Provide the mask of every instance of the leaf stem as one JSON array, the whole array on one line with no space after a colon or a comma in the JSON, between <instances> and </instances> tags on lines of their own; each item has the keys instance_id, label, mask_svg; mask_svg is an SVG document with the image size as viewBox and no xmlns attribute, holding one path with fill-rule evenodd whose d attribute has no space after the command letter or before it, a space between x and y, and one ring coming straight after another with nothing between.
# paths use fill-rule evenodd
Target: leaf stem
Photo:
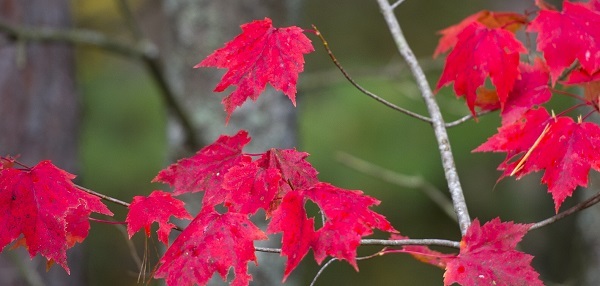
<instances>
[{"instance_id":1,"label":"leaf stem","mask_svg":"<svg viewBox=\"0 0 600 286\"><path fill-rule=\"evenodd\" d=\"M409 66L414 76L431 117L434 131L437 141L442 161L442 164L454 207L459 223L461 234L464 236L471 222L463 192L459 179L454 160L445 124L439 107L435 99L426 77L415 56L408 44L403 34L400 26L391 6L387 0L377 0L382 13L400 53L404 58Z\"/></svg>"}]
</instances>

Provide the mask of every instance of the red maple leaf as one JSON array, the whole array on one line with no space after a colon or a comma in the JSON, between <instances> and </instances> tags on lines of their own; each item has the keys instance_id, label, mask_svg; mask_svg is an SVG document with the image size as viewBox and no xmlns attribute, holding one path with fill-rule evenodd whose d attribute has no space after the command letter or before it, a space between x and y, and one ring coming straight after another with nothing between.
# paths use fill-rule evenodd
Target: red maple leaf
<instances>
[{"instance_id":1,"label":"red maple leaf","mask_svg":"<svg viewBox=\"0 0 600 286\"><path fill-rule=\"evenodd\" d=\"M112 215L106 206L98 198L78 189L71 181L75 176L54 166L50 161L43 161L30 169L4 168L0 170L0 249L22 236L31 258L39 253L50 261L55 261L69 273L66 257L66 250L71 247L77 242L81 242L88 235L89 225L88 217L91 212Z\"/></svg>"},{"instance_id":2,"label":"red maple leaf","mask_svg":"<svg viewBox=\"0 0 600 286\"><path fill-rule=\"evenodd\" d=\"M588 175L591 168L600 172L600 127L595 124L587 122L574 122L570 117L551 117L545 109L531 111L525 114L524 119L503 127L485 143L478 147L475 152L484 151L507 152L507 158L498 168L505 171L502 177L515 175L517 179L536 171L545 170L541 183L548 184L548 190L553 196L556 212L567 197L571 196L577 186L587 186Z\"/></svg>"},{"instance_id":3,"label":"red maple leaf","mask_svg":"<svg viewBox=\"0 0 600 286\"><path fill-rule=\"evenodd\" d=\"M583 86L585 99L593 103L593 106L598 110L600 110L600 71L595 72L594 74L590 74L582 68L580 68L571 72L566 82L563 82L563 84L570 85L579 85Z\"/></svg>"},{"instance_id":4,"label":"red maple leaf","mask_svg":"<svg viewBox=\"0 0 600 286\"><path fill-rule=\"evenodd\" d=\"M216 87L214 91L221 92L232 85L236 85L237 89L221 101L225 107L228 120L235 108L242 105L249 97L255 101L269 82L276 89L282 91L295 104L296 85L299 73L303 71L304 65L304 54L314 51L311 41L303 34L303 30L299 27L273 28L271 19L266 18L262 20L256 20L241 26L242 33L206 58L194 67L213 67L229 69L222 78L220 83Z\"/></svg>"},{"instance_id":5,"label":"red maple leaf","mask_svg":"<svg viewBox=\"0 0 600 286\"><path fill-rule=\"evenodd\" d=\"M315 259L319 264L328 256L346 260L357 270L356 259L356 250L360 244L360 238L372 234L372 229L376 228L388 232L397 232L385 218L385 217L370 210L369 207L380 203L376 199L363 195L362 191L341 189L326 183L318 183L311 188L291 191L286 194L279 208L273 214L273 219L268 229L268 233L283 232L282 254L288 257L285 273L286 278L308 251L309 247L313 248L315 255ZM324 226L315 232L313 228L314 223L312 218L307 218L304 206L306 199L310 199L318 205L326 219Z\"/></svg>"},{"instance_id":6,"label":"red maple leaf","mask_svg":"<svg viewBox=\"0 0 600 286\"><path fill-rule=\"evenodd\" d=\"M496 285L501 286L526 285L530 286L543 285L538 274L531 266L532 256L515 250L517 244L530 228L531 224L516 224L512 222L502 222L497 218L481 226L476 218L461 241L460 253L455 258L448 258L446 270L444 277L444 285L451 285L455 283L463 285Z\"/></svg>"},{"instance_id":7,"label":"red maple leaf","mask_svg":"<svg viewBox=\"0 0 600 286\"><path fill-rule=\"evenodd\" d=\"M216 271L225 280L230 267L234 268L235 277L230 285L248 285L252 278L247 272L247 262L252 261L256 262L255 250L253 240L264 240L268 237L248 219L247 215L229 212L222 214L216 213L212 207L205 207L198 215L178 237L159 261L159 267L155 274L154 278L165 278L168 285L205 285Z\"/></svg>"},{"instance_id":8,"label":"red maple leaf","mask_svg":"<svg viewBox=\"0 0 600 286\"><path fill-rule=\"evenodd\" d=\"M315 254L315 259L319 264L328 256L332 256L337 258L347 260L358 272L358 267L356 264L356 250L360 243L360 238L373 234L372 229L376 228L388 232L397 232L383 216L372 211L368 208L381 202L371 197L364 195L361 191L355 190L347 190L336 187L326 183L319 183L310 189L303 190L303 194L317 204L325 216L326 221L323 227L317 231L317 236L313 243L313 247Z\"/></svg>"},{"instance_id":9,"label":"red maple leaf","mask_svg":"<svg viewBox=\"0 0 600 286\"><path fill-rule=\"evenodd\" d=\"M511 123L519 119L527 110L532 109L535 105L540 105L549 101L552 95L548 84L549 78L548 70L542 61L537 57L533 66L522 63L520 65L521 77L515 81L513 88L510 92L507 100L501 113L503 124Z\"/></svg>"},{"instance_id":10,"label":"red maple leaf","mask_svg":"<svg viewBox=\"0 0 600 286\"><path fill-rule=\"evenodd\" d=\"M268 226L267 233L273 233L282 232L282 247L281 256L287 256L286 268L285 266L283 281L285 281L289 275L298 265L308 252L316 234L314 228L314 218L308 218L304 207L305 199L300 192L294 191L288 193L283 199L280 206L273 212L271 221Z\"/></svg>"},{"instance_id":11,"label":"red maple leaf","mask_svg":"<svg viewBox=\"0 0 600 286\"><path fill-rule=\"evenodd\" d=\"M448 56L443 71L436 88L437 89L454 82L454 90L457 96L465 96L469 108L473 114L477 95L477 89L483 85L485 79L489 76L497 91L502 107L507 100L508 95L519 76L519 54L527 51L510 31L499 28L491 29L480 23L474 21L458 34L458 40L455 47Z\"/></svg>"},{"instance_id":12,"label":"red maple leaf","mask_svg":"<svg viewBox=\"0 0 600 286\"><path fill-rule=\"evenodd\" d=\"M271 168L265 169L258 166L257 162L241 162L232 168L224 175L223 190L224 202L230 211L247 214L254 214L260 207L269 212L272 202L278 191L281 179L281 175L277 169Z\"/></svg>"},{"instance_id":13,"label":"red maple leaf","mask_svg":"<svg viewBox=\"0 0 600 286\"><path fill-rule=\"evenodd\" d=\"M501 28L513 32L517 30L527 23L527 17L521 14L510 12L494 12L486 10L483 10L467 17L457 24L449 27L438 32L442 36L440 39L433 56L435 58L439 55L453 48L456 44L458 40L458 35L468 26L474 22L478 22L489 28Z\"/></svg>"},{"instance_id":14,"label":"red maple leaf","mask_svg":"<svg viewBox=\"0 0 600 286\"><path fill-rule=\"evenodd\" d=\"M227 136L221 136L212 144L203 148L192 157L183 159L163 170L153 179L153 182L161 182L166 183L174 187L174 194L178 195L183 193L205 191L203 202L205 204L216 205L223 202L221 186L224 176L229 169L240 162L247 162L252 161L250 157L242 154L242 148L251 141L246 131L241 130L235 135L231 137Z\"/></svg>"},{"instance_id":15,"label":"red maple leaf","mask_svg":"<svg viewBox=\"0 0 600 286\"><path fill-rule=\"evenodd\" d=\"M130 238L143 227L147 236L150 237L150 227L153 222L159 222L158 236L159 240L168 246L169 234L174 225L168 222L171 215L181 219L191 219L193 218L185 209L183 202L172 197L172 195L163 191L155 190L148 197L140 196L135 196L132 202L129 206L129 211L126 218L127 226L127 231Z\"/></svg>"},{"instance_id":16,"label":"red maple leaf","mask_svg":"<svg viewBox=\"0 0 600 286\"><path fill-rule=\"evenodd\" d=\"M551 10L541 10L538 16L533 20L528 28L528 31L534 31L539 33L537 40L537 49L543 52L544 56L549 67L553 83L555 83L564 70L572 64L577 59L581 65L588 73L592 74L600 69L600 28L600 13L592 10L586 5L581 3L572 3L565 0L562 12Z\"/></svg>"}]
</instances>

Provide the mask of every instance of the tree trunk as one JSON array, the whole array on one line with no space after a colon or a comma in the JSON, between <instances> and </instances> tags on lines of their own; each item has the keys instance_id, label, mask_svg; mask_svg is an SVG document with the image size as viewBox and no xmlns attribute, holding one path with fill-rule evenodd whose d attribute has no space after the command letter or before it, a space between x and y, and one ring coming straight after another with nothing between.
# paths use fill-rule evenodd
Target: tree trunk
<instances>
[{"instance_id":1,"label":"tree trunk","mask_svg":"<svg viewBox=\"0 0 600 286\"><path fill-rule=\"evenodd\" d=\"M229 124L225 127L225 113L220 101L227 93L217 94L212 91L224 73L211 69L192 69L192 67L208 55L241 32L239 25L257 19L272 18L276 26L292 25L299 6L300 0L276 0L269 1L249 0L244 1L234 0L211 1L203 0L165 0L160 8L157 4L153 9L146 9L153 19L165 17L164 21L151 21L155 23L167 23L166 27L153 27L146 25L148 32L160 47L164 66L170 81L191 114L200 135L200 141L204 144L214 141L220 134L232 135L240 129L248 130L252 140L247 152L261 152L271 147L290 148L296 145L296 123L293 105L281 92L275 92L272 88L268 88L258 101L245 104L234 112ZM265 254L257 253L260 267L253 274L255 285L281 285L285 260L275 254ZM169 134L173 157L170 161L182 157L181 153L183 141L178 131L179 127L174 123L169 126ZM274 238L270 247L277 247L281 244ZM162 29L163 34L157 35L151 33ZM293 285L289 278L285 285Z\"/></svg>"},{"instance_id":2,"label":"tree trunk","mask_svg":"<svg viewBox=\"0 0 600 286\"><path fill-rule=\"evenodd\" d=\"M35 165L39 160L50 159L56 165L72 173L76 173L79 112L79 103L75 83L73 50L69 45L58 43L30 43L0 35L0 156L8 155L19 156L18 160L30 166ZM46 273L46 259L38 257L31 260L25 250L5 251L0 257L0 285L85 285L81 260L83 255L81 245L68 250L68 260L71 270L70 277L60 266L55 266ZM13 24L31 27L71 27L69 0L0 0L0 18Z\"/></svg>"}]
</instances>

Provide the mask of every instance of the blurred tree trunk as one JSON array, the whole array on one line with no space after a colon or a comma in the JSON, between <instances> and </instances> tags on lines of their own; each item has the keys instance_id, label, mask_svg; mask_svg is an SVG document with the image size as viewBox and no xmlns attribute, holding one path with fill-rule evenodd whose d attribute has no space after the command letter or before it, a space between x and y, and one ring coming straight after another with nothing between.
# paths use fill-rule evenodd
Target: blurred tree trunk
<instances>
[{"instance_id":1,"label":"blurred tree trunk","mask_svg":"<svg viewBox=\"0 0 600 286\"><path fill-rule=\"evenodd\" d=\"M75 83L73 50L69 45L58 43L30 43L0 35L0 155L20 155L19 161L31 166L44 159L50 159L58 166L72 173L76 173L77 166L79 106ZM40 256L31 260L25 250L5 251L0 257L0 285L85 285L82 264L83 253L81 245L68 250L68 260L71 271L70 277L59 265L46 272L46 260ZM13 24L31 27L71 27L69 0L0 0L0 18Z\"/></svg>"},{"instance_id":2,"label":"blurred tree trunk","mask_svg":"<svg viewBox=\"0 0 600 286\"><path fill-rule=\"evenodd\" d=\"M296 145L296 127L294 107L286 96L269 88L257 102L246 104L234 112L229 124L225 127L225 113L220 101L227 93L217 94L212 91L224 73L211 69L193 69L192 67L208 55L241 32L239 25L257 19L272 18L276 26L293 25L299 10L300 0L272 0L268 1L254 0L241 1L235 0L210 1L206 0L166 0L146 10L146 18L152 20L144 21L147 32L160 47L164 67L176 93L181 95L187 109L192 114L194 125L198 127L199 140L204 144L212 142L221 134L233 135L240 129L246 129L253 139L247 152L261 152L271 147L290 148ZM259 269L253 272L255 285L281 285L285 260L276 254L258 254ZM180 129L172 119L169 128L169 136L173 160L182 157L183 144ZM274 238L270 247L278 247L280 238ZM151 26L166 23L167 27ZM293 281L288 280L285 285L292 285ZM193 210L197 212L200 206L196 206ZM162 31L161 35L156 35L156 31ZM161 16L163 21L157 21Z\"/></svg>"}]
</instances>

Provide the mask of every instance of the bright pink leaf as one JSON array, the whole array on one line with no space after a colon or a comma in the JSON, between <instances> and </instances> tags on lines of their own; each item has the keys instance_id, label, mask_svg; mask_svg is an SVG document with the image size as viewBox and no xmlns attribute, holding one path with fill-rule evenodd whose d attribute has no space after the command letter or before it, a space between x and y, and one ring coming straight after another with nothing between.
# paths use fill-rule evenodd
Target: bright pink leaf
<instances>
[{"instance_id":1,"label":"bright pink leaf","mask_svg":"<svg viewBox=\"0 0 600 286\"><path fill-rule=\"evenodd\" d=\"M130 238L143 227L148 237L150 236L150 227L153 222L159 222L158 236L159 240L168 246L169 234L174 225L169 222L170 215L182 219L192 219L193 217L186 211L184 202L177 199L173 198L171 194L161 191L155 190L148 197L140 196L135 196L129 207L129 211L126 218L127 226L127 231Z\"/></svg>"},{"instance_id":2,"label":"bright pink leaf","mask_svg":"<svg viewBox=\"0 0 600 286\"><path fill-rule=\"evenodd\" d=\"M455 283L463 285L494 285L501 286L524 285L532 286L544 284L539 280L539 275L531 266L532 256L516 250L516 245L528 231L531 224L515 224L511 222L502 222L497 218L481 226L476 218L461 241L460 253L457 257L449 259L444 277L444 285L451 285Z\"/></svg>"},{"instance_id":3,"label":"bright pink leaf","mask_svg":"<svg viewBox=\"0 0 600 286\"><path fill-rule=\"evenodd\" d=\"M383 216L372 211L368 208L381 202L371 197L364 195L361 191L355 190L347 190L336 187L326 183L318 183L314 187L302 191L305 196L315 202L322 211L326 218L325 225L317 231L316 239L313 243L313 247L315 254L315 259L319 264L328 256L347 260L358 272L358 267L356 264L356 250L360 243L360 239L373 233L372 229L376 228L388 232L397 232Z\"/></svg>"},{"instance_id":4,"label":"bright pink leaf","mask_svg":"<svg viewBox=\"0 0 600 286\"><path fill-rule=\"evenodd\" d=\"M269 212L273 200L277 194L281 180L281 176L278 170L273 168L264 169L258 167L257 162L243 162L231 168L224 176L223 189L224 202L230 211L247 214L254 214L260 207Z\"/></svg>"},{"instance_id":5,"label":"bright pink leaf","mask_svg":"<svg viewBox=\"0 0 600 286\"><path fill-rule=\"evenodd\" d=\"M505 103L511 90L519 76L519 54L526 51L522 44L516 39L513 33L499 28L491 29L478 22L474 22L465 28L458 36L458 40L454 48L447 58L443 72L437 85L437 89L454 82L454 90L458 96L465 96L469 108L474 115L475 113L474 107L477 96L477 89L484 84L485 79L489 76L497 91L501 106Z\"/></svg>"},{"instance_id":6,"label":"bright pink leaf","mask_svg":"<svg viewBox=\"0 0 600 286\"><path fill-rule=\"evenodd\" d=\"M222 203L221 186L225 173L232 167L241 162L247 162L252 161L250 157L242 154L242 148L251 141L246 131L241 130L235 135L231 137L227 136L220 136L215 142L199 151L192 157L183 159L163 170L153 179L153 182L161 182L166 183L174 187L174 194L178 195L184 193L206 191L203 200L204 204L216 205Z\"/></svg>"},{"instance_id":7,"label":"bright pink leaf","mask_svg":"<svg viewBox=\"0 0 600 286\"><path fill-rule=\"evenodd\" d=\"M548 84L549 78L548 70L542 62L537 58L533 67L523 63L520 64L521 78L516 80L513 88L509 95L503 110L501 112L503 124L511 123L517 120L528 110L537 105L540 105L549 101L552 95Z\"/></svg>"},{"instance_id":8,"label":"bright pink leaf","mask_svg":"<svg viewBox=\"0 0 600 286\"><path fill-rule=\"evenodd\" d=\"M531 111L525 114L525 123L521 120L509 125L500 128L498 134L494 135L485 143L473 151L481 151L507 152L507 158L498 168L505 171L503 176L515 176L520 178L532 172L545 170L541 183L548 184L548 190L553 196L556 212L567 197L571 196L577 186L587 186L589 172L591 168L600 172L600 127L595 124L587 122L577 123L568 117L551 117L545 109Z\"/></svg>"},{"instance_id":9,"label":"bright pink leaf","mask_svg":"<svg viewBox=\"0 0 600 286\"><path fill-rule=\"evenodd\" d=\"M438 267L445 270L447 264L451 259L454 255L449 254L445 254L437 251L432 250L428 247L423 245L404 245L401 250L387 250L383 253L403 252L409 254L419 261ZM395 240L405 240L410 238L397 234L391 234L390 239Z\"/></svg>"},{"instance_id":10,"label":"bright pink leaf","mask_svg":"<svg viewBox=\"0 0 600 286\"><path fill-rule=\"evenodd\" d=\"M78 189L71 181L75 176L54 166L50 161L43 161L30 169L26 170L10 168L4 168L0 170L0 249L19 238L22 233L31 258L39 253L50 261L55 261L69 273L66 258L66 250L86 237L89 229L88 217L91 212L112 215L106 206L98 198Z\"/></svg>"},{"instance_id":11,"label":"bright pink leaf","mask_svg":"<svg viewBox=\"0 0 600 286\"><path fill-rule=\"evenodd\" d=\"M273 212L271 221L268 226L267 233L273 233L282 232L282 249L281 256L287 256L286 268L285 266L283 281L285 281L289 275L298 265L308 252L311 245L316 234L314 228L314 218L308 218L304 207L305 201L304 197L298 191L291 191L283 198L280 206Z\"/></svg>"},{"instance_id":12,"label":"bright pink leaf","mask_svg":"<svg viewBox=\"0 0 600 286\"><path fill-rule=\"evenodd\" d=\"M215 92L221 92L232 85L236 85L237 89L223 100L228 120L234 109L241 105L249 98L256 100L269 82L275 89L282 91L295 104L295 98L298 75L304 69L304 54L314 51L311 41L304 35L302 29L294 26L285 28L273 28L271 19L266 18L262 20L257 20L241 26L242 33L223 47L217 50L194 67L213 67L229 69L222 78L220 83L215 88Z\"/></svg>"},{"instance_id":13,"label":"bright pink leaf","mask_svg":"<svg viewBox=\"0 0 600 286\"><path fill-rule=\"evenodd\" d=\"M529 26L528 31L534 31L539 33L537 40L537 49L543 52L544 56L549 67L553 83L555 83L564 70L567 68L577 59L581 65L588 73L592 74L600 69L600 28L600 13L592 10L586 5L581 3L572 3L565 0L562 12L550 10L541 10L538 15Z\"/></svg>"},{"instance_id":14,"label":"bright pink leaf","mask_svg":"<svg viewBox=\"0 0 600 286\"><path fill-rule=\"evenodd\" d=\"M263 240L267 239L266 235L249 220L247 215L235 213L218 214L210 207L205 207L180 235L168 249L159 262L159 267L155 274L155 278L165 278L168 285L205 285L216 271L225 281L230 268L234 268L235 277L230 285L248 285L252 277L247 271L247 263L251 261L256 262L255 249L253 244L254 240Z\"/></svg>"}]
</instances>

